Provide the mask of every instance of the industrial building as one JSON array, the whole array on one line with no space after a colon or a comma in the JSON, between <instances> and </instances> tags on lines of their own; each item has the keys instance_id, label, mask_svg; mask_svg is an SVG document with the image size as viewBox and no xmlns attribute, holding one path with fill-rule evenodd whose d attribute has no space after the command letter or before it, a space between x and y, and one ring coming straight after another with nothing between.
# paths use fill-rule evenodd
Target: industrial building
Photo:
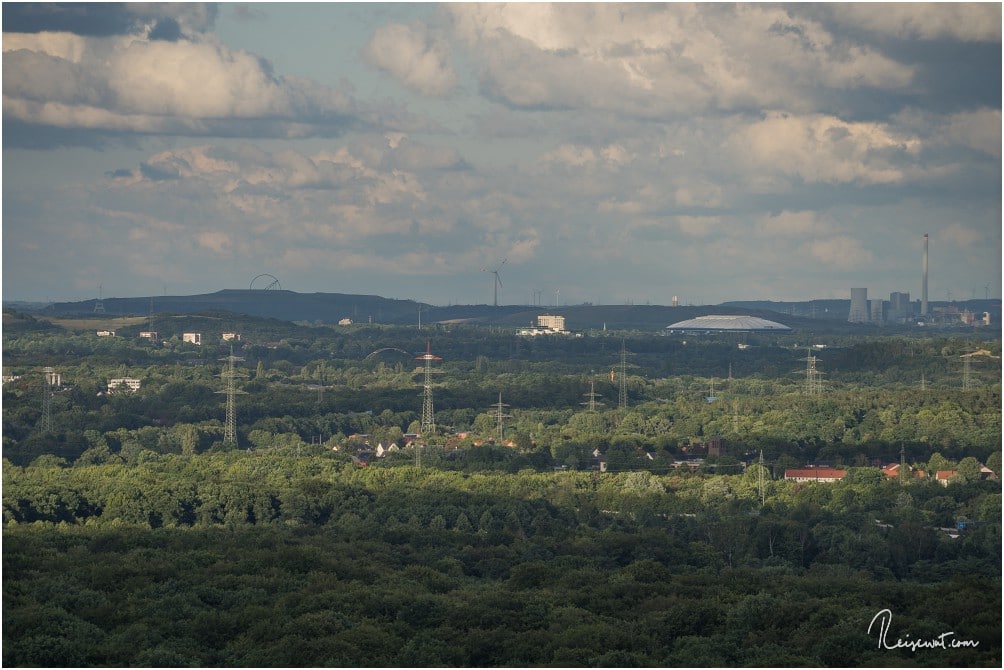
<instances>
[{"instance_id":1,"label":"industrial building","mask_svg":"<svg viewBox=\"0 0 1004 670\"><path fill-rule=\"evenodd\" d=\"M783 324L758 317L746 315L708 315L675 323L665 327L668 332L742 332L775 331L782 332L791 330L791 328Z\"/></svg>"},{"instance_id":2,"label":"industrial building","mask_svg":"<svg viewBox=\"0 0 1004 670\"><path fill-rule=\"evenodd\" d=\"M553 334L559 334L566 335L569 333L565 329L565 317L558 315L537 315L537 325L519 330L519 335L529 336Z\"/></svg>"},{"instance_id":3,"label":"industrial building","mask_svg":"<svg viewBox=\"0 0 1004 670\"><path fill-rule=\"evenodd\" d=\"M869 311L867 295L867 288L851 288L851 300L848 321L852 323L867 323L869 320Z\"/></svg>"}]
</instances>

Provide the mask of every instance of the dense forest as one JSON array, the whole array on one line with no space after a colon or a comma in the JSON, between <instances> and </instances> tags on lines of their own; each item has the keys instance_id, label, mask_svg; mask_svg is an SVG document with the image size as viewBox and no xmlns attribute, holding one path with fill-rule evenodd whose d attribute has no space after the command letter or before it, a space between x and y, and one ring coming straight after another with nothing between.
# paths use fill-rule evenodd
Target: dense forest
<instances>
[{"instance_id":1,"label":"dense forest","mask_svg":"<svg viewBox=\"0 0 1004 670\"><path fill-rule=\"evenodd\" d=\"M632 332L598 332L579 337L521 338L504 329L454 325L314 327L216 312L119 325L114 337L98 337L92 321L58 322L5 312L3 343L4 666L884 666L1001 666L1001 395L999 338L902 334L861 337L825 333L671 336ZM437 357L433 387L437 433L405 440L422 429L423 377L418 358L429 346ZM835 484L786 481L783 471L812 463L844 468L846 476ZM236 443L224 441L227 358L237 356ZM815 392L805 382L810 357L824 375ZM116 377L140 380L134 393L108 387ZM202 347L180 341L190 331L205 333ZM901 476L890 477L876 466L902 462ZM876 618L886 609L892 618L884 638ZM928 476L947 469L958 473L945 483ZM59 384L47 383L44 368L60 373ZM221 342L222 332L240 332L240 341ZM721 437L722 451L710 451L711 436ZM137 337L152 328L158 341Z\"/></svg>"}]
</instances>

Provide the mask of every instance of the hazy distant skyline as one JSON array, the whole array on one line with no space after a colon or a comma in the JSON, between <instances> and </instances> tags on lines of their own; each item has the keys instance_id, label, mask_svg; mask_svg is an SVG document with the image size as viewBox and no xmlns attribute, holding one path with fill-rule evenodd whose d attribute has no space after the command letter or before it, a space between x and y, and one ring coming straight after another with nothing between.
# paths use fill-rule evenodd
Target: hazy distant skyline
<instances>
[{"instance_id":1,"label":"hazy distant skyline","mask_svg":"<svg viewBox=\"0 0 1004 670\"><path fill-rule=\"evenodd\" d=\"M375 294L436 304L492 304L494 271L503 260L499 304L671 304L713 304L728 300L849 299L851 287L867 287L871 299L900 290L920 299L923 234L930 234L929 299L1001 297L1001 4L506 4L3 4L3 11L3 298L10 300L77 300L106 297L205 293L248 286L254 276L269 272L289 291Z\"/></svg>"}]
</instances>

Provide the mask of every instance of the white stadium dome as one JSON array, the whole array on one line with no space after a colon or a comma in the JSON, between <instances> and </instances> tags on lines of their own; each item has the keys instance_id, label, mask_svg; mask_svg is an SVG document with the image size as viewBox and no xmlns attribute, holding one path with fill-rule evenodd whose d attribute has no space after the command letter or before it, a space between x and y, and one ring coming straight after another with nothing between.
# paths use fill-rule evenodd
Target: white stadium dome
<instances>
[{"instance_id":1,"label":"white stadium dome","mask_svg":"<svg viewBox=\"0 0 1004 670\"><path fill-rule=\"evenodd\" d=\"M780 323L757 317L744 315L708 315L675 323L666 327L667 330L676 331L790 331L791 328Z\"/></svg>"}]
</instances>

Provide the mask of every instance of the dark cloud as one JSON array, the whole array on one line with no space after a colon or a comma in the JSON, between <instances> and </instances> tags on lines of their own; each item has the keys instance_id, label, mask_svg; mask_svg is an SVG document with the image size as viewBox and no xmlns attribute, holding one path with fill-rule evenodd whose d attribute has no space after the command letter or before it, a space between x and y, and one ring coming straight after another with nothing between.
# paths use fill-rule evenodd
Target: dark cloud
<instances>
[{"instance_id":1,"label":"dark cloud","mask_svg":"<svg viewBox=\"0 0 1004 670\"><path fill-rule=\"evenodd\" d=\"M160 4L88 3L2 3L3 32L32 33L51 31L67 32L83 36L100 37L133 33L152 20L159 19L153 31L159 33L155 39L178 39L181 35L181 21L198 30L204 30L213 24L217 11L216 6L197 3Z\"/></svg>"},{"instance_id":2,"label":"dark cloud","mask_svg":"<svg viewBox=\"0 0 1004 670\"><path fill-rule=\"evenodd\" d=\"M48 31L70 32L81 35L100 37L131 32L137 19L125 5L114 3L3 3L3 32L34 33Z\"/></svg>"},{"instance_id":3,"label":"dark cloud","mask_svg":"<svg viewBox=\"0 0 1004 670\"><path fill-rule=\"evenodd\" d=\"M120 168L115 170L106 172L105 175L110 178L117 178L128 177L132 176L132 171L128 169L124 168Z\"/></svg>"},{"instance_id":4,"label":"dark cloud","mask_svg":"<svg viewBox=\"0 0 1004 670\"><path fill-rule=\"evenodd\" d=\"M982 106L1000 108L1002 91L1001 82L1002 72L1001 43L965 43L948 40L932 40L927 42L903 41L890 42L886 49L888 54L905 62L912 62L919 68L916 83L921 90L925 109L933 112L946 113Z\"/></svg>"},{"instance_id":5,"label":"dark cloud","mask_svg":"<svg viewBox=\"0 0 1004 670\"><path fill-rule=\"evenodd\" d=\"M8 118L5 114L3 121L3 149L20 149L49 150L74 147L85 147L99 149L111 146L138 146L139 136L129 133L91 131L22 122Z\"/></svg>"},{"instance_id":6,"label":"dark cloud","mask_svg":"<svg viewBox=\"0 0 1004 670\"><path fill-rule=\"evenodd\" d=\"M182 36L182 31L177 21L170 18L159 20L155 27L149 32L149 38L152 40L178 41Z\"/></svg>"},{"instance_id":7,"label":"dark cloud","mask_svg":"<svg viewBox=\"0 0 1004 670\"><path fill-rule=\"evenodd\" d=\"M153 165L145 162L140 164L140 172L144 178L154 181L174 180L179 178L179 172L174 166L166 165Z\"/></svg>"}]
</instances>

